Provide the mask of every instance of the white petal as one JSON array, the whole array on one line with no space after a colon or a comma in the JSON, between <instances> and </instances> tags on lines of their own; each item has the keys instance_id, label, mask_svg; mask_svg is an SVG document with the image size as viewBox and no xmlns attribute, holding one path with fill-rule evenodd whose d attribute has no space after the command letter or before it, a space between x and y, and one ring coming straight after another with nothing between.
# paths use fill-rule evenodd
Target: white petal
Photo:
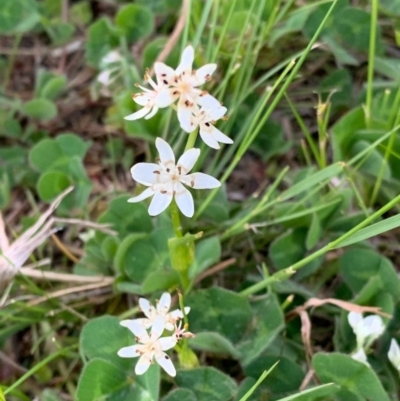
<instances>
[{"instance_id":1,"label":"white petal","mask_svg":"<svg viewBox=\"0 0 400 401\"><path fill-rule=\"evenodd\" d=\"M376 338L378 337L384 332L385 328L383 321L381 317L377 315L371 315L366 317L363 321L363 325L367 331L367 335L370 335Z\"/></svg>"},{"instance_id":2,"label":"white petal","mask_svg":"<svg viewBox=\"0 0 400 401\"><path fill-rule=\"evenodd\" d=\"M208 146L214 149L220 149L220 146L217 140L209 131L209 129L205 130L204 131L204 126L203 123L200 127L199 133L201 138L207 146Z\"/></svg>"},{"instance_id":3,"label":"white petal","mask_svg":"<svg viewBox=\"0 0 400 401\"><path fill-rule=\"evenodd\" d=\"M140 356L140 354L138 351L140 347L140 345L132 345L134 346L130 346L122 348L118 351L118 356L125 358L131 358Z\"/></svg>"},{"instance_id":4,"label":"white petal","mask_svg":"<svg viewBox=\"0 0 400 401\"><path fill-rule=\"evenodd\" d=\"M211 133L217 141L223 143L228 144L232 144L233 142L233 140L223 133L220 130L213 126L212 128L212 132Z\"/></svg>"},{"instance_id":5,"label":"white petal","mask_svg":"<svg viewBox=\"0 0 400 401\"><path fill-rule=\"evenodd\" d=\"M220 119L226 114L228 108L221 106L220 107L211 109L209 110L209 114L211 118L212 121L216 121Z\"/></svg>"},{"instance_id":6,"label":"white petal","mask_svg":"<svg viewBox=\"0 0 400 401\"><path fill-rule=\"evenodd\" d=\"M194 212L194 203L193 198L191 194L181 183L177 183L175 186L175 200L179 209L185 216L190 218L193 216Z\"/></svg>"},{"instance_id":7,"label":"white petal","mask_svg":"<svg viewBox=\"0 0 400 401\"><path fill-rule=\"evenodd\" d=\"M157 309L158 313L164 315L169 311L171 303L171 296L169 293L165 292L164 292L161 297L157 305Z\"/></svg>"},{"instance_id":8,"label":"white petal","mask_svg":"<svg viewBox=\"0 0 400 401\"><path fill-rule=\"evenodd\" d=\"M166 88L162 88L157 94L154 100L154 104L158 107L160 108L164 108L169 106L179 97L179 93L174 93L177 91L174 89Z\"/></svg>"},{"instance_id":9,"label":"white petal","mask_svg":"<svg viewBox=\"0 0 400 401\"><path fill-rule=\"evenodd\" d=\"M152 321L150 319L146 318L139 318L134 320L140 324L140 325L146 329L147 329L151 328L152 324Z\"/></svg>"},{"instance_id":10,"label":"white petal","mask_svg":"<svg viewBox=\"0 0 400 401\"><path fill-rule=\"evenodd\" d=\"M193 116L192 111L191 109L180 107L182 108L178 108L178 114L177 112L179 122L182 129L186 132L190 133L195 130L198 126L199 125L195 123L195 119Z\"/></svg>"},{"instance_id":11,"label":"white petal","mask_svg":"<svg viewBox=\"0 0 400 401\"><path fill-rule=\"evenodd\" d=\"M150 112L151 108L152 107L143 107L143 108L136 112L125 117L123 118L126 120L132 121L135 120L142 118L148 114Z\"/></svg>"},{"instance_id":12,"label":"white petal","mask_svg":"<svg viewBox=\"0 0 400 401\"><path fill-rule=\"evenodd\" d=\"M192 148L185 152L179 159L177 163L177 167L179 166L183 168L182 174L184 175L186 174L192 169L200 155L200 150L195 148Z\"/></svg>"},{"instance_id":13,"label":"white petal","mask_svg":"<svg viewBox=\"0 0 400 401\"><path fill-rule=\"evenodd\" d=\"M160 315L157 315L156 319L154 320L153 325L151 331L151 338L154 339L158 339L162 334L164 330L164 317Z\"/></svg>"},{"instance_id":14,"label":"white petal","mask_svg":"<svg viewBox=\"0 0 400 401\"><path fill-rule=\"evenodd\" d=\"M221 107L221 103L214 97L211 95L207 93L203 94L202 94L198 97L197 102L198 104L206 109L215 109Z\"/></svg>"},{"instance_id":15,"label":"white petal","mask_svg":"<svg viewBox=\"0 0 400 401\"><path fill-rule=\"evenodd\" d=\"M124 320L120 322L120 325L129 329L134 335L140 339L140 342L146 342L149 338L148 334L145 328L135 319L133 320Z\"/></svg>"},{"instance_id":16,"label":"white petal","mask_svg":"<svg viewBox=\"0 0 400 401\"><path fill-rule=\"evenodd\" d=\"M199 173L194 173L181 178L181 182L185 183L186 185L190 186L195 189L209 189L216 188L221 186L221 184L218 180L211 176L210 175L198 172Z\"/></svg>"},{"instance_id":17,"label":"white petal","mask_svg":"<svg viewBox=\"0 0 400 401\"><path fill-rule=\"evenodd\" d=\"M172 331L174 331L175 327L174 324L167 321L166 323L165 321L165 330Z\"/></svg>"},{"instance_id":18,"label":"white petal","mask_svg":"<svg viewBox=\"0 0 400 401\"><path fill-rule=\"evenodd\" d=\"M110 70L106 70L102 72L97 76L97 81L98 81L104 85L107 86L109 84L111 71Z\"/></svg>"},{"instance_id":19,"label":"white petal","mask_svg":"<svg viewBox=\"0 0 400 401\"><path fill-rule=\"evenodd\" d=\"M183 72L185 72L185 74L190 74L192 69L192 65L194 60L194 51L193 47L189 45L189 46L186 47L182 53L180 63L175 71L176 74L179 75Z\"/></svg>"},{"instance_id":20,"label":"white petal","mask_svg":"<svg viewBox=\"0 0 400 401\"><path fill-rule=\"evenodd\" d=\"M190 307L184 307L185 313L186 315L189 314L189 313L191 309Z\"/></svg>"},{"instance_id":21,"label":"white petal","mask_svg":"<svg viewBox=\"0 0 400 401\"><path fill-rule=\"evenodd\" d=\"M175 377L176 375L176 371L174 366L171 360L168 356L168 355L163 352L157 352L155 356L156 356L156 360L157 362L170 376Z\"/></svg>"},{"instance_id":22,"label":"white petal","mask_svg":"<svg viewBox=\"0 0 400 401\"><path fill-rule=\"evenodd\" d=\"M136 103L144 107L147 106L150 110L151 106L149 103L150 102L155 98L156 94L155 90L150 92L142 93L136 93L132 98Z\"/></svg>"},{"instance_id":23,"label":"white petal","mask_svg":"<svg viewBox=\"0 0 400 401\"><path fill-rule=\"evenodd\" d=\"M150 113L145 116L144 118L147 120L151 118L158 112L159 108L156 106L154 106Z\"/></svg>"},{"instance_id":24,"label":"white petal","mask_svg":"<svg viewBox=\"0 0 400 401\"><path fill-rule=\"evenodd\" d=\"M363 348L360 348L357 352L351 355L351 356L353 359L358 361L366 365L366 366L370 366L367 360L367 357Z\"/></svg>"},{"instance_id":25,"label":"white petal","mask_svg":"<svg viewBox=\"0 0 400 401\"><path fill-rule=\"evenodd\" d=\"M174 320L182 319L183 318L183 314L181 310L179 309L177 309L169 313L169 317ZM185 307L185 311L186 313L186 309Z\"/></svg>"},{"instance_id":26,"label":"white petal","mask_svg":"<svg viewBox=\"0 0 400 401\"><path fill-rule=\"evenodd\" d=\"M360 313L354 312L350 312L348 315L348 321L353 330L356 335L357 333L357 326L362 322L363 318L362 314Z\"/></svg>"},{"instance_id":27,"label":"white petal","mask_svg":"<svg viewBox=\"0 0 400 401\"><path fill-rule=\"evenodd\" d=\"M162 164L166 165L170 163L176 164L175 163L175 156L173 151L170 145L165 141L161 138L158 137L155 142L156 147L158 151L160 160Z\"/></svg>"},{"instance_id":28,"label":"white petal","mask_svg":"<svg viewBox=\"0 0 400 401\"><path fill-rule=\"evenodd\" d=\"M140 375L146 372L150 366L151 365L151 361L150 356L146 353L141 356L138 361L135 368L135 373L138 375Z\"/></svg>"},{"instance_id":29,"label":"white petal","mask_svg":"<svg viewBox=\"0 0 400 401\"><path fill-rule=\"evenodd\" d=\"M195 75L197 79L198 85L204 84L206 82L210 80L212 75L215 71L217 67L217 64L207 64L199 68L195 73Z\"/></svg>"},{"instance_id":30,"label":"white petal","mask_svg":"<svg viewBox=\"0 0 400 401\"><path fill-rule=\"evenodd\" d=\"M156 62L154 65L154 70L156 75L157 81L158 84L171 85L175 77L175 73L174 69L161 62Z\"/></svg>"},{"instance_id":31,"label":"white petal","mask_svg":"<svg viewBox=\"0 0 400 401\"><path fill-rule=\"evenodd\" d=\"M160 166L154 163L136 163L131 169L131 174L133 179L138 182L144 185L149 186L157 183L157 176L155 172L160 170Z\"/></svg>"},{"instance_id":32,"label":"white petal","mask_svg":"<svg viewBox=\"0 0 400 401\"><path fill-rule=\"evenodd\" d=\"M168 192L164 194L160 192L156 192L150 204L148 211L150 216L155 216L161 213L169 206L171 202L173 197L172 192Z\"/></svg>"},{"instance_id":33,"label":"white petal","mask_svg":"<svg viewBox=\"0 0 400 401\"><path fill-rule=\"evenodd\" d=\"M165 337L160 338L158 341L160 345L162 350L165 351L170 349L174 347L177 343L176 337L174 334L173 336Z\"/></svg>"},{"instance_id":34,"label":"white petal","mask_svg":"<svg viewBox=\"0 0 400 401\"><path fill-rule=\"evenodd\" d=\"M391 342L390 347L388 353L388 357L391 362L396 369L399 370L400 368L400 348L396 340L395 339L391 339Z\"/></svg>"},{"instance_id":35,"label":"white petal","mask_svg":"<svg viewBox=\"0 0 400 401\"><path fill-rule=\"evenodd\" d=\"M148 198L156 193L155 192L152 188L147 188L147 189L137 196L132 198L129 198L128 201L130 203L136 203Z\"/></svg>"},{"instance_id":36,"label":"white petal","mask_svg":"<svg viewBox=\"0 0 400 401\"><path fill-rule=\"evenodd\" d=\"M156 315L156 310L154 306L146 299L144 298L140 298L139 301L140 310L144 313L146 317L152 320L153 320L155 315Z\"/></svg>"}]
</instances>

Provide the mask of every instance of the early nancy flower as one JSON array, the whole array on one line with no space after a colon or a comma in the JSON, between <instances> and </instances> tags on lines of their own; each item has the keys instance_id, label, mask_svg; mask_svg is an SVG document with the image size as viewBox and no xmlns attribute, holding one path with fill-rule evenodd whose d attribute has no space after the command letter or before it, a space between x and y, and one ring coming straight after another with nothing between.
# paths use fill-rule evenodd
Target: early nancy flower
<instances>
[{"instance_id":1,"label":"early nancy flower","mask_svg":"<svg viewBox=\"0 0 400 401\"><path fill-rule=\"evenodd\" d=\"M168 292L164 292L157 304L155 308L149 301L144 298L139 298L139 304L142 311L146 317L133 320L138 323L146 329L151 328L157 318L161 316L164 320L164 325L165 329L170 331L174 331L176 323L183 318L183 314L181 310L177 309L170 312L169 311L171 304L171 296ZM128 320L126 321L122 321L121 325L129 324L132 320ZM185 307L185 314L188 314L190 311L190 307Z\"/></svg>"},{"instance_id":2,"label":"early nancy flower","mask_svg":"<svg viewBox=\"0 0 400 401\"><path fill-rule=\"evenodd\" d=\"M200 109L196 104L190 109L181 108L178 112L178 117L182 129L187 132L190 133L199 127L199 133L203 141L212 148L216 149L220 149L219 142L229 144L233 143L232 139L227 136L214 126L215 122L223 117L227 111L226 107L221 106L219 103L216 105L209 105Z\"/></svg>"},{"instance_id":3,"label":"early nancy flower","mask_svg":"<svg viewBox=\"0 0 400 401\"><path fill-rule=\"evenodd\" d=\"M400 372L400 348L396 340L394 339L392 339L388 353L388 357L393 366Z\"/></svg>"},{"instance_id":4,"label":"early nancy flower","mask_svg":"<svg viewBox=\"0 0 400 401\"><path fill-rule=\"evenodd\" d=\"M350 312L348 316L348 321L354 332L356 336L357 340L357 349L363 348L368 349L372 343L374 341L384 332L385 328L384 324L381 317L377 315L371 315L363 318L362 313Z\"/></svg>"},{"instance_id":5,"label":"early nancy flower","mask_svg":"<svg viewBox=\"0 0 400 401\"><path fill-rule=\"evenodd\" d=\"M24 264L34 250L38 247L51 235L55 232L52 226L54 221L51 215L61 202L63 199L74 188L70 187L59 195L45 212L40 216L38 220L19 237L10 244L6 235L4 223L0 212L0 283L3 281L9 281L19 270Z\"/></svg>"},{"instance_id":6,"label":"early nancy flower","mask_svg":"<svg viewBox=\"0 0 400 401\"><path fill-rule=\"evenodd\" d=\"M184 215L188 217L192 217L194 213L194 204L192 195L184 186L184 184L195 189L207 189L216 188L221 185L219 181L211 176L203 173L196 173L188 174L195 164L200 154L200 150L193 148L185 152L175 164L175 156L170 145L161 138L156 138L156 146L159 153L159 164L151 163L138 163L132 167L131 172L133 179L142 184L149 187L138 196L129 199L128 202L139 202L149 197L153 196L148 211L151 216L158 215L166 209L174 198L179 208Z\"/></svg>"},{"instance_id":7,"label":"early nancy flower","mask_svg":"<svg viewBox=\"0 0 400 401\"><path fill-rule=\"evenodd\" d=\"M129 329L135 335L137 344L132 346L124 347L118 351L118 356L125 358L139 357L138 363L136 365L135 372L138 376L146 372L155 359L160 366L171 376L175 376L176 372L175 368L170 358L164 351L171 349L176 345L176 340L175 336L164 337L160 338L164 330L164 319L162 316L158 316L155 320L149 335L144 327L135 320L125 321L121 322L121 324Z\"/></svg>"}]
</instances>

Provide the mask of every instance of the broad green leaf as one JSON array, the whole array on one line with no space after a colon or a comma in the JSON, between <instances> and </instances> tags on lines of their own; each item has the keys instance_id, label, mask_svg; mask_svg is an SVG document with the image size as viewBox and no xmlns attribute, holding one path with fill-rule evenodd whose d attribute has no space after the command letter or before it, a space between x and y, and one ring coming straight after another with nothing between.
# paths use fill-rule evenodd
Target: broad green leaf
<instances>
[{"instance_id":1,"label":"broad green leaf","mask_svg":"<svg viewBox=\"0 0 400 401\"><path fill-rule=\"evenodd\" d=\"M167 396L162 399L162 401L198 401L198 399L194 393L190 389L178 388L169 393Z\"/></svg>"},{"instance_id":2,"label":"broad green leaf","mask_svg":"<svg viewBox=\"0 0 400 401\"><path fill-rule=\"evenodd\" d=\"M220 261L221 255L221 246L219 238L215 236L207 238L196 243L195 255L195 259L190 267L189 274L192 279L198 276L198 275L209 267Z\"/></svg>"},{"instance_id":3,"label":"broad green leaf","mask_svg":"<svg viewBox=\"0 0 400 401\"><path fill-rule=\"evenodd\" d=\"M66 89L67 85L67 79L65 75L61 75L63 76L54 76L51 80L47 82L41 90L39 94L39 96L50 100L54 100L58 98Z\"/></svg>"},{"instance_id":4,"label":"broad green leaf","mask_svg":"<svg viewBox=\"0 0 400 401\"><path fill-rule=\"evenodd\" d=\"M136 4L128 4L120 8L115 18L116 26L120 28L127 39L129 43L133 43L150 35L154 28L154 18L152 12L148 7Z\"/></svg>"},{"instance_id":5,"label":"broad green leaf","mask_svg":"<svg viewBox=\"0 0 400 401\"><path fill-rule=\"evenodd\" d=\"M24 104L21 109L22 113L29 117L34 118L45 121L53 119L57 114L57 108L55 104L51 101L47 99L43 98L36 98Z\"/></svg>"},{"instance_id":6,"label":"broad green leaf","mask_svg":"<svg viewBox=\"0 0 400 401\"><path fill-rule=\"evenodd\" d=\"M319 400L326 399L324 397L330 396L336 393L339 389L339 387L333 383L330 383L306 390L288 397L283 398L277 401L308 401Z\"/></svg>"},{"instance_id":7,"label":"broad green leaf","mask_svg":"<svg viewBox=\"0 0 400 401\"><path fill-rule=\"evenodd\" d=\"M264 353L243 368L246 375L256 379L266 370L270 369L274 364L278 363L273 370L264 381L259 385L263 388L268 388L270 392L277 395L295 391L300 387L305 375L304 371L298 364L284 356L267 354Z\"/></svg>"},{"instance_id":8,"label":"broad green leaf","mask_svg":"<svg viewBox=\"0 0 400 401\"><path fill-rule=\"evenodd\" d=\"M79 379L76 397L76 401L98 401L105 398L121 387L126 381L126 373L107 360L99 359L96 358L90 361L84 368ZM99 332L97 334L99 337Z\"/></svg>"},{"instance_id":9,"label":"broad green leaf","mask_svg":"<svg viewBox=\"0 0 400 401\"><path fill-rule=\"evenodd\" d=\"M245 367L267 349L278 334L284 327L284 319L281 307L275 295L271 293L264 298L254 302L251 305L253 313L250 327L248 328L246 336L242 342L237 346L238 350L241 354L241 362Z\"/></svg>"},{"instance_id":10,"label":"broad green leaf","mask_svg":"<svg viewBox=\"0 0 400 401\"><path fill-rule=\"evenodd\" d=\"M190 346L197 350L218 354L228 354L234 358L238 358L239 354L237 350L230 341L218 333L212 332L199 332L201 333L196 333L196 337L190 340Z\"/></svg>"},{"instance_id":11,"label":"broad green leaf","mask_svg":"<svg viewBox=\"0 0 400 401\"><path fill-rule=\"evenodd\" d=\"M49 167L53 165L58 159L62 157L62 151L59 146L53 139L45 138L39 142L30 150L29 155L29 159L31 164L37 169L42 172L46 171Z\"/></svg>"},{"instance_id":12,"label":"broad green leaf","mask_svg":"<svg viewBox=\"0 0 400 401\"><path fill-rule=\"evenodd\" d=\"M340 400L345 400L350 399L351 395L357 396L359 400L380 401L390 401L388 396L383 388L381 383L372 369L364 364L353 359L348 355L337 353L318 353L313 356L312 363L313 367L319 379L324 383L335 383L341 387L337 394Z\"/></svg>"},{"instance_id":13,"label":"broad green leaf","mask_svg":"<svg viewBox=\"0 0 400 401\"><path fill-rule=\"evenodd\" d=\"M190 305L191 309L190 316L190 330L196 333L207 331L217 332L234 343L238 342L243 336L252 318L252 313L248 300L233 292L218 287L214 287L205 290L201 290L191 293L185 301L185 305Z\"/></svg>"},{"instance_id":14,"label":"broad green leaf","mask_svg":"<svg viewBox=\"0 0 400 401\"><path fill-rule=\"evenodd\" d=\"M64 190L71 185L71 181L67 175L63 173L55 171L49 171L42 174L39 179L37 185L37 190L39 195L41 199L45 201L49 201L53 199Z\"/></svg>"},{"instance_id":15,"label":"broad green leaf","mask_svg":"<svg viewBox=\"0 0 400 401\"><path fill-rule=\"evenodd\" d=\"M162 290L167 291L171 289L177 289L180 285L180 278L178 273L174 270L170 270L162 269L164 270L159 270L149 273L148 275L144 280L141 287L143 293L151 293Z\"/></svg>"},{"instance_id":16,"label":"broad green leaf","mask_svg":"<svg viewBox=\"0 0 400 401\"><path fill-rule=\"evenodd\" d=\"M135 344L134 336L127 328L119 325L119 319L113 316L102 316L91 320L83 327L80 337L80 353L90 359L99 358L105 360L122 369L131 369L135 362L135 359L126 358L122 358L117 355L118 350L123 347Z\"/></svg>"},{"instance_id":17,"label":"broad green leaf","mask_svg":"<svg viewBox=\"0 0 400 401\"><path fill-rule=\"evenodd\" d=\"M72 23L82 26L83 25L87 25L92 20L93 16L91 6L89 1L81 1L79 2L71 5L70 9L70 13L69 16Z\"/></svg>"},{"instance_id":18,"label":"broad green leaf","mask_svg":"<svg viewBox=\"0 0 400 401\"><path fill-rule=\"evenodd\" d=\"M211 367L201 367L196 369L184 370L179 370L176 377L177 384L181 387L190 389L197 397L198 400L217 401L229 401L237 390L237 386L233 379L216 369Z\"/></svg>"},{"instance_id":19,"label":"broad green leaf","mask_svg":"<svg viewBox=\"0 0 400 401\"><path fill-rule=\"evenodd\" d=\"M77 156L82 159L84 158L87 151L91 145L91 141L83 141L80 137L73 133L64 133L58 135L55 139L55 141L59 146L63 154L67 156Z\"/></svg>"},{"instance_id":20,"label":"broad green leaf","mask_svg":"<svg viewBox=\"0 0 400 401\"><path fill-rule=\"evenodd\" d=\"M378 235L391 230L400 226L400 214L393 216L374 224L360 230L339 244L336 248L344 247L367 239Z\"/></svg>"},{"instance_id":21,"label":"broad green leaf","mask_svg":"<svg viewBox=\"0 0 400 401\"><path fill-rule=\"evenodd\" d=\"M142 65L143 69L153 65L159 55L164 48L167 42L168 38L166 37L157 36L156 38L147 44L143 51L143 61ZM166 64L170 66L174 66L179 64L180 50L178 46L175 46L172 50L165 61Z\"/></svg>"},{"instance_id":22,"label":"broad green leaf","mask_svg":"<svg viewBox=\"0 0 400 401\"><path fill-rule=\"evenodd\" d=\"M119 44L118 36L115 28L107 17L102 17L95 21L89 28L87 32L87 39L85 43L85 56L88 65L94 68L99 68L101 59L105 56Z\"/></svg>"},{"instance_id":23,"label":"broad green leaf","mask_svg":"<svg viewBox=\"0 0 400 401\"><path fill-rule=\"evenodd\" d=\"M35 1L31 0L1 0L0 15L0 34L10 34L20 32L25 32L30 30L40 21L40 16L37 10L37 5Z\"/></svg>"}]
</instances>

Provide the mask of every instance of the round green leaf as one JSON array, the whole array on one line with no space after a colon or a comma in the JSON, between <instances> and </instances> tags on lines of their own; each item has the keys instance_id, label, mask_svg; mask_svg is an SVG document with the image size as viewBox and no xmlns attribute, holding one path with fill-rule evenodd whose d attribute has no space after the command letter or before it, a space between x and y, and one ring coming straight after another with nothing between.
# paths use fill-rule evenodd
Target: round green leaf
<instances>
[{"instance_id":1,"label":"round green leaf","mask_svg":"<svg viewBox=\"0 0 400 401\"><path fill-rule=\"evenodd\" d=\"M21 112L27 116L32 118L36 118L40 120L50 120L54 118L57 114L57 108L54 103L47 99L42 98L38 98L27 102L22 107Z\"/></svg>"},{"instance_id":2,"label":"round green leaf","mask_svg":"<svg viewBox=\"0 0 400 401\"><path fill-rule=\"evenodd\" d=\"M118 12L116 16L115 21L116 25L122 30L128 41L131 43L148 36L151 34L154 28L154 17L150 9L145 6L134 4L129 4L122 7Z\"/></svg>"},{"instance_id":3,"label":"round green leaf","mask_svg":"<svg viewBox=\"0 0 400 401\"><path fill-rule=\"evenodd\" d=\"M62 157L62 152L59 146L55 141L51 139L45 138L39 142L30 150L29 155L29 160L32 165L37 169L42 172L43 172L50 168L58 159Z\"/></svg>"},{"instance_id":4,"label":"round green leaf","mask_svg":"<svg viewBox=\"0 0 400 401\"><path fill-rule=\"evenodd\" d=\"M68 176L60 172L55 171L51 171L45 173L41 175L37 184L37 188L40 198L45 201L49 201L54 199L58 194L71 185L71 182Z\"/></svg>"}]
</instances>

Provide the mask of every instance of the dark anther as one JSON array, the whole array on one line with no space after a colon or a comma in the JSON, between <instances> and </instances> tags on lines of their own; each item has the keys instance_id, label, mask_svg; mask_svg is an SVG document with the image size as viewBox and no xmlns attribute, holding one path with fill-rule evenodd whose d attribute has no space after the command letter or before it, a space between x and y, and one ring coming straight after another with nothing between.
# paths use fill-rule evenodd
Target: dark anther
<instances>
[{"instance_id":1,"label":"dark anther","mask_svg":"<svg viewBox=\"0 0 400 401\"><path fill-rule=\"evenodd\" d=\"M167 85L168 85L168 81L167 80L163 80L163 83Z\"/></svg>"},{"instance_id":2,"label":"dark anther","mask_svg":"<svg viewBox=\"0 0 400 401\"><path fill-rule=\"evenodd\" d=\"M160 174L160 171L154 170L156 171L153 171L154 174Z\"/></svg>"},{"instance_id":3,"label":"dark anther","mask_svg":"<svg viewBox=\"0 0 400 401\"><path fill-rule=\"evenodd\" d=\"M207 122L204 124L208 127L210 127L210 123L208 122Z\"/></svg>"},{"instance_id":4,"label":"dark anther","mask_svg":"<svg viewBox=\"0 0 400 401\"><path fill-rule=\"evenodd\" d=\"M161 194L165 194L168 192L166 190L162 190L161 192L160 190Z\"/></svg>"}]
</instances>

